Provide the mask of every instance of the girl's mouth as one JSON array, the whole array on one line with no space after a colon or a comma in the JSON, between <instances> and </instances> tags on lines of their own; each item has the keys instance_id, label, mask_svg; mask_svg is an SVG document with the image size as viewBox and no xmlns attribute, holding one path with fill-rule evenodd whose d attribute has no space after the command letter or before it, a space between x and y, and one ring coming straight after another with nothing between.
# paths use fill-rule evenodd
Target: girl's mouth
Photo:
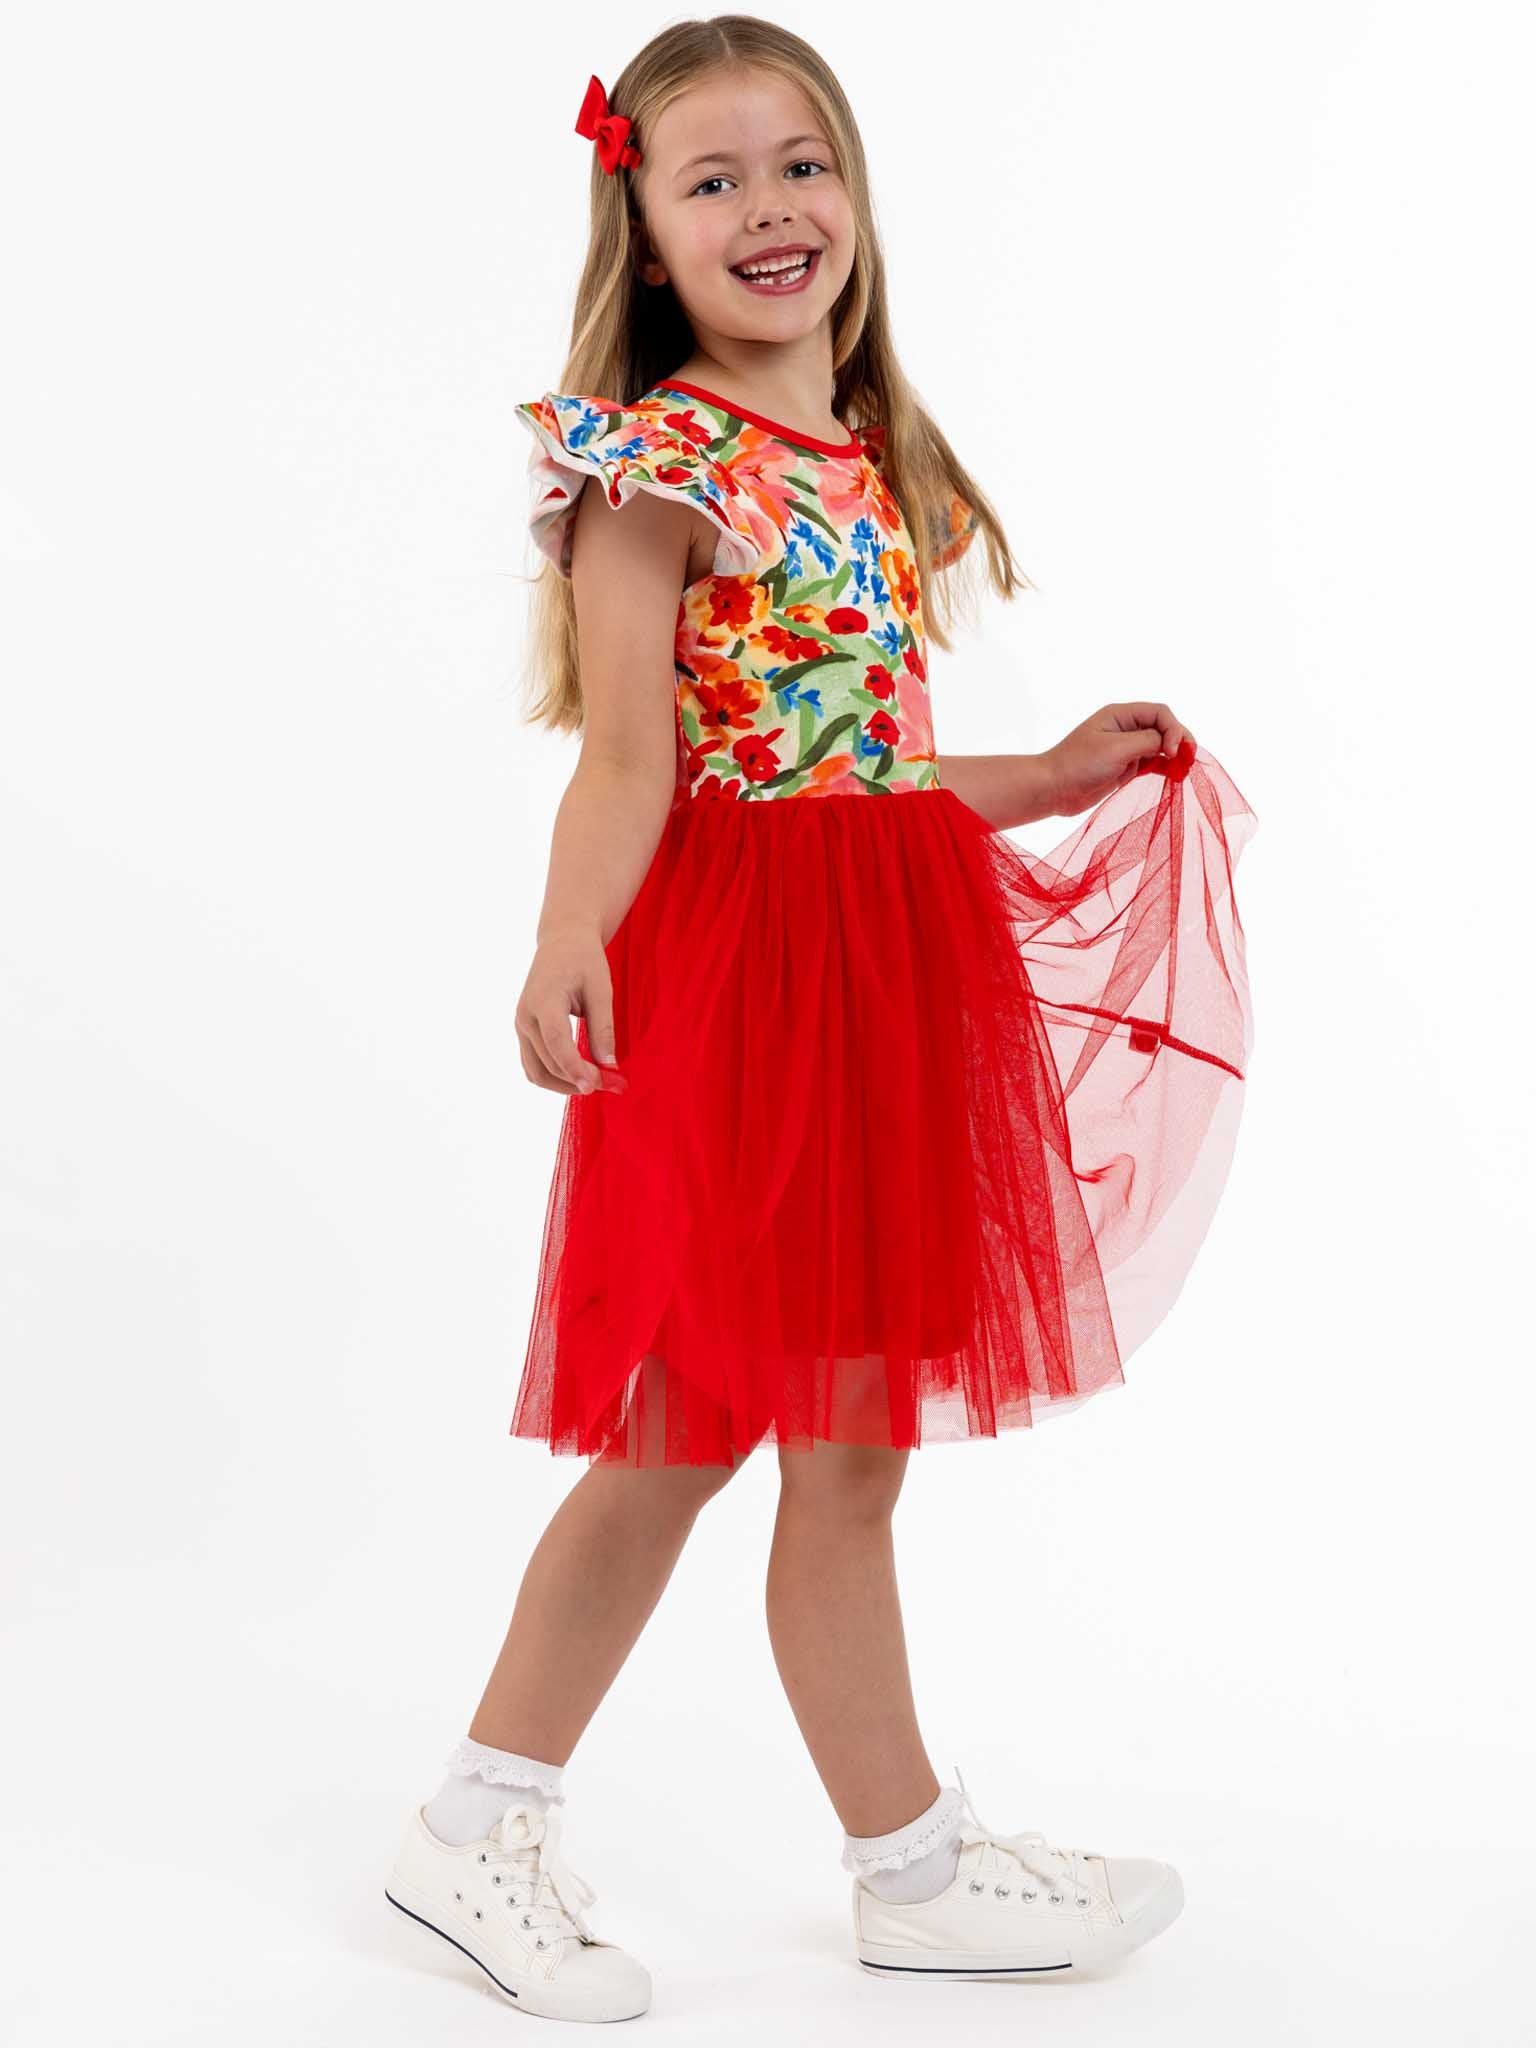
<instances>
[{"instance_id":1,"label":"girl's mouth","mask_svg":"<svg viewBox=\"0 0 1536 2048\"><path fill-rule=\"evenodd\" d=\"M813 250L794 267L776 270L771 274L744 275L740 269L732 268L731 273L748 289L757 293L776 296L788 294L803 288L815 271L821 251Z\"/></svg>"}]
</instances>

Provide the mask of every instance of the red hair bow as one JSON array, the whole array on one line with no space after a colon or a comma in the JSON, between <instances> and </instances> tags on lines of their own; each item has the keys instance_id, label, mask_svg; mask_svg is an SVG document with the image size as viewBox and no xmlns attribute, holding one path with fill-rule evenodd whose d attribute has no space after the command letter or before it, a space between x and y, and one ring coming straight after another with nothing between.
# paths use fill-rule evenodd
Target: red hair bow
<instances>
[{"instance_id":1,"label":"red hair bow","mask_svg":"<svg viewBox=\"0 0 1536 2048\"><path fill-rule=\"evenodd\" d=\"M605 90L597 76L592 75L575 124L577 134L596 142L599 159L605 172L613 174L621 163L632 168L641 162L641 153L628 139L632 128L628 117L610 112Z\"/></svg>"}]
</instances>

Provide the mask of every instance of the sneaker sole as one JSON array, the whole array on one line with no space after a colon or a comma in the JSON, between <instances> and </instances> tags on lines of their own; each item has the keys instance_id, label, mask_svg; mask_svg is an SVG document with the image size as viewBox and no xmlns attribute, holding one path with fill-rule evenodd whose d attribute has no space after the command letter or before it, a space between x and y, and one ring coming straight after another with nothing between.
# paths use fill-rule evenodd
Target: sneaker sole
<instances>
[{"instance_id":1,"label":"sneaker sole","mask_svg":"<svg viewBox=\"0 0 1536 2048\"><path fill-rule=\"evenodd\" d=\"M551 1992L551 1987L530 1980L519 1988L504 1982L481 1956L430 1918L431 1900L393 1879L394 1891L386 1885L383 1896L406 1918L441 1939L477 1966L499 1992L521 2010L537 2016L591 2022L617 2021L640 2016L648 2010L650 2001L620 2012L584 2009L587 2002L568 1990Z\"/></svg>"},{"instance_id":2,"label":"sneaker sole","mask_svg":"<svg viewBox=\"0 0 1536 2048\"><path fill-rule=\"evenodd\" d=\"M1175 1872L1136 1915L1100 1936L1077 1936L1046 1948L987 1951L934 1951L857 1941L857 1956L862 1967L880 1977L937 1977L950 1980L989 1978L1020 1979L1068 1973L1090 1974L1115 1967L1131 1952L1168 1927L1184 1907L1182 1882Z\"/></svg>"}]
</instances>

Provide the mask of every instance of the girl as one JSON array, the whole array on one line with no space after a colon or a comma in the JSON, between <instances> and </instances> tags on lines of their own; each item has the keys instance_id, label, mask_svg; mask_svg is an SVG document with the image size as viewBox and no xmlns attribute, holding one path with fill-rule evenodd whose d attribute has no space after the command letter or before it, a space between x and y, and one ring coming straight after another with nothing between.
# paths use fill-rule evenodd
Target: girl
<instances>
[{"instance_id":1,"label":"girl","mask_svg":"<svg viewBox=\"0 0 1536 2048\"><path fill-rule=\"evenodd\" d=\"M890 1517L912 1448L1027 1425L1123 1380L1121 1361L1170 1306L1211 1214L1233 1141L1252 1026L1231 867L1254 819L1232 782L1165 704L1111 704L1040 756L936 754L926 661L960 577L984 557L1001 597L1023 587L997 516L903 376L893 345L863 152L844 93L814 49L771 22L734 14L667 27L606 90L592 77L575 126L592 145L591 233L561 388L519 406L530 435L543 719L584 739L557 818L535 954L516 1019L527 1078L566 1096L514 1433L590 1462L533 1551L501 1656L440 1792L412 1816L387 1892L392 1902L462 1948L526 2011L607 2020L647 2009L650 1977L583 1917L595 1894L559 1855L562 1767L656 1604L699 1510L761 1442L776 1444L782 1484L766 1590L772 1648L796 1718L843 1829L858 1961L886 1977L1053 1975L1114 1962L1172 1921L1183 1899L1172 1867L992 1832L933 1770L918 1732L892 1560ZM1005 828L1098 807L1048 860L1022 853ZM840 1657L819 1654L835 1614Z\"/></svg>"}]
</instances>

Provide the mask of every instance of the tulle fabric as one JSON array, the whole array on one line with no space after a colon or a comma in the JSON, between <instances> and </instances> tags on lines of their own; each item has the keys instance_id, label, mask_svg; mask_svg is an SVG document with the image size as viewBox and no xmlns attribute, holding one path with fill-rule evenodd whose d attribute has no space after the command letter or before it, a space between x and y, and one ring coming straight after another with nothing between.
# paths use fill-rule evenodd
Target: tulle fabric
<instances>
[{"instance_id":1,"label":"tulle fabric","mask_svg":"<svg viewBox=\"0 0 1536 2048\"><path fill-rule=\"evenodd\" d=\"M1189 747L1107 797L1048 858L1029 854L943 786L897 795L676 804L641 887L610 943L618 1062L629 1088L567 1098L551 1183L528 1347L510 1431L594 1463L732 1464L761 1442L810 1451L819 1443L903 1446L984 1437L1070 1409L1124 1377L1122 1363L1172 1305L1207 1228L1232 1158L1253 1029L1233 869L1255 815L1214 758Z\"/></svg>"}]
</instances>

